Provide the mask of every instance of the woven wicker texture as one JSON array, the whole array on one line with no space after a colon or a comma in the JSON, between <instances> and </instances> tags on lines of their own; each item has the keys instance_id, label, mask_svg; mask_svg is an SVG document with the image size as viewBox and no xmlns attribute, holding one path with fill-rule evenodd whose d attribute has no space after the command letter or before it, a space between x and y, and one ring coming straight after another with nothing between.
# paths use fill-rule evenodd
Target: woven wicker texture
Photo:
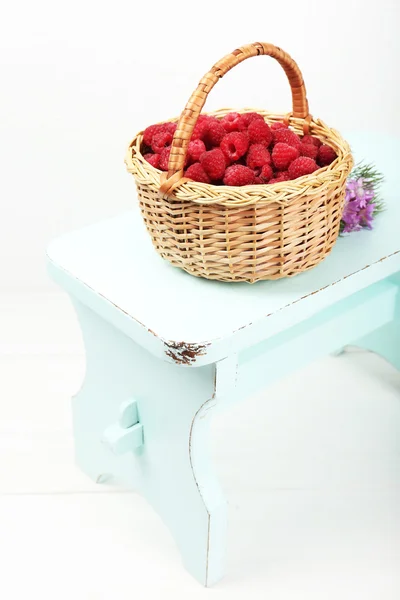
<instances>
[{"instance_id":1,"label":"woven wicker texture","mask_svg":"<svg viewBox=\"0 0 400 600\"><path fill-rule=\"evenodd\" d=\"M305 88L300 70L294 61L280 49L268 44L255 43L242 47L218 62L202 80L181 114L173 140L168 175L150 166L141 153L142 131L136 136L129 147L125 160L128 169L135 177L142 214L154 245L159 254L173 264L194 275L224 281L244 281L252 283L261 280L292 276L315 266L330 252L338 236L344 201L345 183L353 164L349 146L338 132L309 115ZM311 133L336 150L337 159L327 167L295 180L269 185L257 185L238 187L218 186L191 181L183 177L183 167L188 143L200 112L212 87L231 68L248 57L267 54L277 59L286 72L292 91L293 112L289 115L272 113L257 109L245 109L237 112L248 112L256 110L270 123L286 120L296 133ZM223 109L209 114L222 117L232 109Z\"/></svg>"}]
</instances>

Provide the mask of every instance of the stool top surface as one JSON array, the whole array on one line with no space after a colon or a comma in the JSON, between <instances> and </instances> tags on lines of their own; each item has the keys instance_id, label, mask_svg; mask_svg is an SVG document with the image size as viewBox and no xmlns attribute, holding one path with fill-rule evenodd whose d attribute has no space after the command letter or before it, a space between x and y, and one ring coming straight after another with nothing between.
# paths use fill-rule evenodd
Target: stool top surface
<instances>
[{"instance_id":1,"label":"stool top surface","mask_svg":"<svg viewBox=\"0 0 400 600\"><path fill-rule=\"evenodd\" d=\"M385 175L382 194L388 209L377 217L372 231L365 230L339 238L331 254L314 269L292 278L274 281L259 282L252 285L244 283L223 283L197 278L171 266L156 254L137 208L113 218L67 234L53 241L48 248L49 269L53 277L69 292L108 318L107 312L119 311L143 330L140 335L139 343L152 349L151 336L168 342L178 349L180 344L190 346L196 356L196 348L208 348L222 340L236 347L248 346L277 333L381 279L400 270L400 183L398 162L400 157L400 140L381 134L362 134L348 136L356 162L363 160L374 163ZM207 353L199 351L199 356Z\"/></svg>"}]
</instances>

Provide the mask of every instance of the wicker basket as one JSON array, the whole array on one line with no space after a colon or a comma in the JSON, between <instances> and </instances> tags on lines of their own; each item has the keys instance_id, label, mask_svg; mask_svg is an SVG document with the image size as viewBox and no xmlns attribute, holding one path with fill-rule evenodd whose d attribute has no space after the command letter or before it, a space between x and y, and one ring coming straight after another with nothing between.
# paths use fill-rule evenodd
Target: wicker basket
<instances>
[{"instance_id":1,"label":"wicker basket","mask_svg":"<svg viewBox=\"0 0 400 600\"><path fill-rule=\"evenodd\" d=\"M141 154L142 131L136 136L129 147L125 161L128 169L135 177L142 214L156 250L166 260L193 275L215 280L255 282L259 280L274 279L295 275L315 266L330 252L338 236L344 200L345 183L353 164L349 145L337 132L309 114L305 88L300 70L291 57L279 48L267 43L255 43L241 47L222 59L203 77L179 118L178 124L173 140L168 173L163 173L150 165ZM285 120L299 134L311 133L336 150L337 159L328 166L295 180L268 185L252 185L240 187L219 186L195 182L183 177L183 168L188 144L198 117L209 93L218 80L233 67L249 57L265 54L275 58L285 71L291 87L293 111L290 115L274 114L258 110L268 123ZM224 109L210 114L221 117L231 110ZM248 112L256 109L246 109L238 112Z\"/></svg>"}]
</instances>

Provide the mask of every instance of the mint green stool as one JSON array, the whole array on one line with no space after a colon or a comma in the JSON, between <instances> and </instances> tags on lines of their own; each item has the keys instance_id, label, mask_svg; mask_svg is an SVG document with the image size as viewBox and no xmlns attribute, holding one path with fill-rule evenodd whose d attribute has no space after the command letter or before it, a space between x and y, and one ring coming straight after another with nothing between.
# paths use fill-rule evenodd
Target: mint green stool
<instances>
[{"instance_id":1,"label":"mint green stool","mask_svg":"<svg viewBox=\"0 0 400 600\"><path fill-rule=\"evenodd\" d=\"M87 370L83 387L72 401L77 464L96 481L107 475L141 492L167 524L181 552L185 566L203 585L210 586L224 575L226 524L226 503L213 470L208 447L209 424L213 411L250 395L275 380L321 356L339 351L348 343L376 351L400 369L400 200L398 166L400 142L387 136L349 135L356 159L366 158L387 175L383 193L388 210L379 217L375 229L340 238L331 255L315 269L291 279L254 284L227 284L194 278L164 262L154 251L137 210L66 235L52 242L48 250L49 275L72 297L82 329L87 355Z\"/></svg>"}]
</instances>

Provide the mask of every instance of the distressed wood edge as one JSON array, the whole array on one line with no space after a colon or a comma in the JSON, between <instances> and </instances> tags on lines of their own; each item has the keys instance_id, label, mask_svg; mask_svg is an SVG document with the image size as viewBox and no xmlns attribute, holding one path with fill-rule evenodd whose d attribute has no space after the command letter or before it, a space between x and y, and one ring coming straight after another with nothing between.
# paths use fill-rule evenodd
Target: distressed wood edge
<instances>
[{"instance_id":1,"label":"distressed wood edge","mask_svg":"<svg viewBox=\"0 0 400 600\"><path fill-rule=\"evenodd\" d=\"M264 315L256 322L250 322L245 324L222 337L198 342L190 342L182 340L169 340L164 338L93 288L53 260L49 253L50 246L46 252L48 272L51 278L70 294L77 297L81 301L125 333L130 335L104 313L107 311L100 311L94 306L95 302L88 302L85 294L76 293L79 286L108 305L114 307L121 314L123 319L135 328L135 332L140 334L141 341L137 341L137 336L131 335L135 340L153 354L164 361L184 367L203 366L220 361L232 352L236 352L237 341L238 337L242 339L246 333L253 331L257 328L256 334L252 340L246 340L242 349L247 348L268 336L276 333L272 327L269 333L265 332L265 321L278 317L289 308L328 290L340 283L371 269L375 270L378 264L394 262L398 260L400 268L400 250L394 252L343 277L301 297L271 313ZM393 269L375 280L367 278L360 289L396 273L398 269ZM71 282L76 291L68 289ZM344 294L334 301L341 299L347 295Z\"/></svg>"}]
</instances>

